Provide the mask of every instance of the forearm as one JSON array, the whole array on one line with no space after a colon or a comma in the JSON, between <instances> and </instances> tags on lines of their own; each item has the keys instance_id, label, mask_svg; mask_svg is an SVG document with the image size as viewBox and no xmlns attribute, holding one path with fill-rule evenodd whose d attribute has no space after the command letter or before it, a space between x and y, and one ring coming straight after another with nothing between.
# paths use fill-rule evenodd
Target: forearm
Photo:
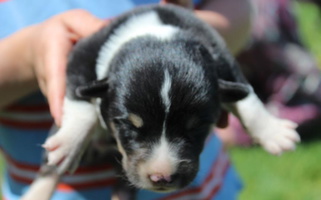
<instances>
[{"instance_id":1,"label":"forearm","mask_svg":"<svg viewBox=\"0 0 321 200\"><path fill-rule=\"evenodd\" d=\"M216 29L222 36L226 42L227 46L234 55L238 53L244 46L250 35L251 25L251 20L253 13L253 9L250 0L205 0L205 2L201 5L200 10L195 11L198 17L199 17L208 23Z\"/></svg>"},{"instance_id":2,"label":"forearm","mask_svg":"<svg viewBox=\"0 0 321 200\"><path fill-rule=\"evenodd\" d=\"M30 63L28 59L31 55L27 55L30 53L28 45L29 45L30 37L31 32L34 27L29 27L18 32L12 35L7 38L0 40L0 109L12 102L34 91L38 88L36 79Z\"/></svg>"}]
</instances>

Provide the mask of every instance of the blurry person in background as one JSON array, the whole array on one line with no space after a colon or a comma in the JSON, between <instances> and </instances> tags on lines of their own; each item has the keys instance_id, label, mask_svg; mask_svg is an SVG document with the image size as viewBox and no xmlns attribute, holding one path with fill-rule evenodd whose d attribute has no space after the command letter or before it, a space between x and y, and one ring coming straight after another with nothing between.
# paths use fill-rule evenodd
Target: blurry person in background
<instances>
[{"instance_id":1,"label":"blurry person in background","mask_svg":"<svg viewBox=\"0 0 321 200\"><path fill-rule=\"evenodd\" d=\"M269 110L277 116L291 120L299 124L298 130L303 141L321 138L321 75L316 61L304 44L298 31L298 26L293 9L293 1L289 0L252 0L256 13L253 26L251 39L248 47L236 57L239 62L246 77L252 85L255 91ZM226 129L221 129L217 132L227 145L243 145L247 146L252 144L252 142L236 118L230 115L229 120L230 126Z\"/></svg>"}]
</instances>

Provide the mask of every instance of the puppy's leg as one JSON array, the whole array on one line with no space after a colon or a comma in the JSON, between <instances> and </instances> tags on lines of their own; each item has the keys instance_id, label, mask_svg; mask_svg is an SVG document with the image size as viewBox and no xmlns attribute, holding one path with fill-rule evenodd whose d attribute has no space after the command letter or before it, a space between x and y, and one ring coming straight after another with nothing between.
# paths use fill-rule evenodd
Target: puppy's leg
<instances>
[{"instance_id":1,"label":"puppy's leg","mask_svg":"<svg viewBox=\"0 0 321 200\"><path fill-rule=\"evenodd\" d=\"M64 104L64 110L62 122L62 126L56 134L48 138L43 146L48 152L48 165L55 165L59 164L58 173L61 174L67 170L71 170L72 165L77 165L87 145L90 140L94 128L97 122L97 116L95 106L91 103L87 101L75 100L70 99L67 97L65 97Z\"/></svg>"},{"instance_id":2,"label":"puppy's leg","mask_svg":"<svg viewBox=\"0 0 321 200\"><path fill-rule=\"evenodd\" d=\"M50 199L52 195L55 190L57 184L58 184L60 177L57 172L57 167L45 165L41 167L41 168L38 176L32 184L27 192L28 193L25 193L21 199L22 200L50 200Z\"/></svg>"},{"instance_id":3,"label":"puppy's leg","mask_svg":"<svg viewBox=\"0 0 321 200\"><path fill-rule=\"evenodd\" d=\"M226 53L221 55L221 66L218 67L219 83L223 105L226 109L230 111L239 118L243 126L256 142L262 145L264 149L273 154L279 155L284 151L295 149L295 143L300 140L298 134L295 130L297 126L296 124L288 120L277 118L269 113L264 106L244 77L237 63L232 58L230 54Z\"/></svg>"},{"instance_id":4,"label":"puppy's leg","mask_svg":"<svg viewBox=\"0 0 321 200\"><path fill-rule=\"evenodd\" d=\"M250 90L251 91L247 97L237 102L228 104L224 104L230 111L238 117L245 128L255 141L261 144L265 150L273 154L278 155L282 153L283 151L292 150L295 148L295 143L301 140L295 129L297 126L295 123L288 120L282 119L277 118L269 113L253 91L252 87Z\"/></svg>"}]
</instances>

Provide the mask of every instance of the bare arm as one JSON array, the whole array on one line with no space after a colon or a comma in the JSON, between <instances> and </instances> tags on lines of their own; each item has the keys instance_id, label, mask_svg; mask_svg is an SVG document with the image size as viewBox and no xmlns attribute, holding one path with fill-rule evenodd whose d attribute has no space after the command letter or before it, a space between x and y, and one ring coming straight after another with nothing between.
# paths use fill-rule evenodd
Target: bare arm
<instances>
[{"instance_id":1,"label":"bare arm","mask_svg":"<svg viewBox=\"0 0 321 200\"><path fill-rule=\"evenodd\" d=\"M251 25L251 19L253 14L253 10L252 5L249 0L205 0L203 4L200 6L200 10L196 10L196 15L208 23L212 26L215 27L225 40L227 46L234 55L238 53L242 48L248 39L250 35Z\"/></svg>"},{"instance_id":2,"label":"bare arm","mask_svg":"<svg viewBox=\"0 0 321 200\"><path fill-rule=\"evenodd\" d=\"M30 51L27 51L29 44L29 39L35 27L29 27L21 31L12 35L11 36L0 41L0 97L0 108L13 101L37 89L37 82L34 76L34 72L30 66L31 65L28 60L28 57L30 57Z\"/></svg>"},{"instance_id":3,"label":"bare arm","mask_svg":"<svg viewBox=\"0 0 321 200\"><path fill-rule=\"evenodd\" d=\"M82 10L73 10L56 16L40 24L23 29L12 35L0 41L0 109L12 102L40 88L43 93L47 96L49 102L51 113L55 119L56 123L60 124L62 112L62 103L65 90L65 72L67 56L74 43L78 40L93 33L107 23L96 18L87 12Z\"/></svg>"}]
</instances>

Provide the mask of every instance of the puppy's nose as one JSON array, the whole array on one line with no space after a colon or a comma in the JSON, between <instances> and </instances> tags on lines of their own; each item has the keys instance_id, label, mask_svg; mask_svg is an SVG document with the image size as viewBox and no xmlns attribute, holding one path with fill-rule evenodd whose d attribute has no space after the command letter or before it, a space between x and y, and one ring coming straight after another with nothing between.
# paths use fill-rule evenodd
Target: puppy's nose
<instances>
[{"instance_id":1,"label":"puppy's nose","mask_svg":"<svg viewBox=\"0 0 321 200\"><path fill-rule=\"evenodd\" d=\"M168 175L158 174L153 174L149 176L150 180L155 184L168 184L172 182L172 176Z\"/></svg>"}]
</instances>

